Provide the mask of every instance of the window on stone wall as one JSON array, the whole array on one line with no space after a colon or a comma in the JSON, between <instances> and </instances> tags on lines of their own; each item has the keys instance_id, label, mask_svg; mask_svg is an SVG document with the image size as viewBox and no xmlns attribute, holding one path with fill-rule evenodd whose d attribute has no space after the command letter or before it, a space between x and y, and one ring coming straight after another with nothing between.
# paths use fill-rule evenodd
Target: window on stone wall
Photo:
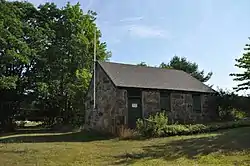
<instances>
[{"instance_id":1,"label":"window on stone wall","mask_svg":"<svg viewBox=\"0 0 250 166\"><path fill-rule=\"evenodd\" d=\"M201 110L201 95L197 94L193 94L192 96L193 100L193 110L197 112L200 112Z\"/></svg>"},{"instance_id":2,"label":"window on stone wall","mask_svg":"<svg viewBox=\"0 0 250 166\"><path fill-rule=\"evenodd\" d=\"M162 110L166 111L170 111L171 110L171 106L170 93L162 92L160 94L160 102L161 110L164 111Z\"/></svg>"}]
</instances>

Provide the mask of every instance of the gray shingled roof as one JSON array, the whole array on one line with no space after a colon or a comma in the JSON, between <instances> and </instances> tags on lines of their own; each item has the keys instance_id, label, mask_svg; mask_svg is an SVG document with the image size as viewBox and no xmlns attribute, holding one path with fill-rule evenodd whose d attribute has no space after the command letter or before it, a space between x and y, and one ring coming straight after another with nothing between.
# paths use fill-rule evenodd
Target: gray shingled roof
<instances>
[{"instance_id":1,"label":"gray shingled roof","mask_svg":"<svg viewBox=\"0 0 250 166\"><path fill-rule=\"evenodd\" d=\"M187 91L204 92L208 92L210 93L215 91L192 76L184 71L171 69L164 69L153 67L148 67L133 65L116 63L106 62L98 62L108 75L116 86L121 87L147 88L151 89L155 89L178 90Z\"/></svg>"}]
</instances>

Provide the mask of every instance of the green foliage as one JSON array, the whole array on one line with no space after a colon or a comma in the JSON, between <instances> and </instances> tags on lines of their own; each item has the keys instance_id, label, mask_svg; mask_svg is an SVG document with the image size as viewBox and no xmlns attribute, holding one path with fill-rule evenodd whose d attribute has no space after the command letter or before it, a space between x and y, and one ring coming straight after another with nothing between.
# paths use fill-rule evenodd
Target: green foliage
<instances>
[{"instance_id":1,"label":"green foliage","mask_svg":"<svg viewBox=\"0 0 250 166\"><path fill-rule=\"evenodd\" d=\"M72 5L69 2L64 8L58 8L54 3L47 3L44 5L39 6L39 10L45 20L43 19L39 21L39 26L48 29L47 44L47 48L41 53L35 68L38 72L34 72L34 78L38 85L44 85L44 91L36 91L38 95L45 105L50 110L58 110L60 116L64 117L64 122L67 123L80 119L78 115L83 111L83 99L89 84L93 67L94 35L96 31L97 60L105 61L110 57L110 53L106 49L106 43L100 42L101 33L98 29L95 23L96 17L96 13L92 12L86 14L80 9L80 4Z\"/></svg>"},{"instance_id":2,"label":"green foliage","mask_svg":"<svg viewBox=\"0 0 250 166\"><path fill-rule=\"evenodd\" d=\"M245 113L245 112L234 109L233 109L231 113L233 118L233 119L238 120L239 120L247 118L247 113Z\"/></svg>"},{"instance_id":3,"label":"green foliage","mask_svg":"<svg viewBox=\"0 0 250 166\"><path fill-rule=\"evenodd\" d=\"M250 120L244 120L232 121L216 123L206 124L196 124L192 125L192 124L187 125L175 124L168 125L166 121L164 120L163 116L166 117L164 114L160 113L155 116L150 116L150 118L143 121L143 120L139 119L137 122L137 130L142 136L147 137L164 137L178 135L188 135L193 134L210 132L215 131L222 129L226 129L239 127L250 126ZM159 124L157 121L154 120L159 120ZM237 116L242 116L241 114Z\"/></svg>"},{"instance_id":4,"label":"green foliage","mask_svg":"<svg viewBox=\"0 0 250 166\"><path fill-rule=\"evenodd\" d=\"M247 113L246 113L242 111L240 111L234 108L226 110L222 110L220 106L219 108L219 116L221 120L240 120L246 118L247 118Z\"/></svg>"},{"instance_id":5,"label":"green foliage","mask_svg":"<svg viewBox=\"0 0 250 166\"><path fill-rule=\"evenodd\" d=\"M175 56L170 60L170 62L166 64L167 63L162 62L159 66L159 68L172 69L181 70L186 72L190 74L194 77L202 82L207 82L211 77L213 73L211 72L205 74L204 70L199 71L198 65L197 63L188 61L185 57L181 57ZM136 65L143 66L149 66L144 62L142 62Z\"/></svg>"},{"instance_id":6,"label":"green foliage","mask_svg":"<svg viewBox=\"0 0 250 166\"><path fill-rule=\"evenodd\" d=\"M187 127L183 125L167 125L169 126L165 126L163 130L163 135L160 136L167 136L178 135L182 135L188 133L189 131Z\"/></svg>"},{"instance_id":7,"label":"green foliage","mask_svg":"<svg viewBox=\"0 0 250 166\"><path fill-rule=\"evenodd\" d=\"M1 125L6 127L12 124L13 115L17 113L20 106L20 102L23 100L28 87L33 83L29 82L29 78L30 70L34 64L33 61L35 59L37 51L38 51L44 48L39 47L41 43L41 39L43 38L43 30L35 26L35 18L37 14L36 8L31 4L27 2L12 2L1 0L0 3L0 70L0 119Z\"/></svg>"},{"instance_id":8,"label":"green foliage","mask_svg":"<svg viewBox=\"0 0 250 166\"><path fill-rule=\"evenodd\" d=\"M55 117L62 117L65 123L70 123L81 118L83 110L83 100L89 84L93 67L94 35L96 31L96 52L97 60L103 61L108 60L111 54L106 47L106 43L100 41L101 33L95 22L97 16L95 12L90 11L85 14L80 7L80 4L72 5L68 2L66 6L58 8L54 3L46 3L36 8L30 3L26 2L8 1L0 0L0 57L0 105L1 103L0 120L1 124L5 124L9 123L20 107L20 103L25 102L26 98L31 102L36 102L39 109L43 111L43 115L48 118L48 121L52 123Z\"/></svg>"},{"instance_id":9,"label":"green foliage","mask_svg":"<svg viewBox=\"0 0 250 166\"><path fill-rule=\"evenodd\" d=\"M23 128L27 122L25 121L17 121L15 122L17 126L18 127Z\"/></svg>"},{"instance_id":10,"label":"green foliage","mask_svg":"<svg viewBox=\"0 0 250 166\"><path fill-rule=\"evenodd\" d=\"M136 129L142 133L144 133L144 131L142 130L146 129L146 127L144 122L145 121L141 119L137 119L136 124Z\"/></svg>"},{"instance_id":11,"label":"green foliage","mask_svg":"<svg viewBox=\"0 0 250 166\"><path fill-rule=\"evenodd\" d=\"M150 121L154 123L158 123L155 125L160 128L163 126L167 125L168 123L168 119L167 115L163 112L159 112L154 115L151 115L148 119L148 121Z\"/></svg>"},{"instance_id":12,"label":"green foliage","mask_svg":"<svg viewBox=\"0 0 250 166\"><path fill-rule=\"evenodd\" d=\"M4 76L0 77L0 90L1 90L8 89L6 90L15 89L16 87L17 77L15 76L7 76L7 77L3 75Z\"/></svg>"},{"instance_id":13,"label":"green foliage","mask_svg":"<svg viewBox=\"0 0 250 166\"><path fill-rule=\"evenodd\" d=\"M199 64L192 62L188 61L185 57L182 57L174 56L170 61L168 64L162 63L161 63L159 67L162 68L174 69L178 70L182 70L186 72L191 74L192 76L196 78L202 82L207 82L211 77L213 73L211 72L210 72L207 74L204 73L204 70L200 71L199 72L198 65Z\"/></svg>"},{"instance_id":14,"label":"green foliage","mask_svg":"<svg viewBox=\"0 0 250 166\"><path fill-rule=\"evenodd\" d=\"M250 102L249 98L243 96L239 96L233 92L225 91L221 89L218 90L218 95L216 101L217 101L218 109L217 109L220 120L226 121L233 120L237 120L246 118L248 116L247 111L249 112L249 102Z\"/></svg>"},{"instance_id":15,"label":"green foliage","mask_svg":"<svg viewBox=\"0 0 250 166\"><path fill-rule=\"evenodd\" d=\"M168 123L168 119L167 115L163 112L159 113L154 114L156 115L150 115L149 118L144 120L144 121L139 119L137 122L137 129L143 133L147 135L148 134L150 134L152 136L159 136L163 134L163 132L162 134L164 128Z\"/></svg>"},{"instance_id":16,"label":"green foliage","mask_svg":"<svg viewBox=\"0 0 250 166\"><path fill-rule=\"evenodd\" d=\"M236 62L235 66L244 70L243 73L235 73L229 75L231 76L235 76L234 81L239 81L243 83L238 84L238 86L234 88L237 90L237 91L250 89L250 44L246 44L244 49L245 51L242 56L241 58L237 59L236 58ZM250 41L250 36L249 39Z\"/></svg>"},{"instance_id":17,"label":"green foliage","mask_svg":"<svg viewBox=\"0 0 250 166\"><path fill-rule=\"evenodd\" d=\"M185 126L189 129L188 130L190 133L191 134L199 133L203 131L204 133L206 131L207 127L206 125L202 124L197 124L193 125L189 124L191 125L187 125ZM188 132L187 134L189 134Z\"/></svg>"}]
</instances>

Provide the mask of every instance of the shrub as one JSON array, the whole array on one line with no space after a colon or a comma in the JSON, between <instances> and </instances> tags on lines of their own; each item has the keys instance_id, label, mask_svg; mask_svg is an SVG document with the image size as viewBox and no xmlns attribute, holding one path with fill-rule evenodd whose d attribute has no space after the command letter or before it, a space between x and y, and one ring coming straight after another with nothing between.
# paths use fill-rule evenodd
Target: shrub
<instances>
[{"instance_id":1,"label":"shrub","mask_svg":"<svg viewBox=\"0 0 250 166\"><path fill-rule=\"evenodd\" d=\"M164 114L160 113L154 116L144 120L138 120L137 123L137 129L140 134L145 137L162 137L178 135L187 135L192 134L203 133L221 130L221 129L225 129L241 127L250 126L250 120L243 120L224 122L207 124L203 124L185 125L178 124L168 125L164 119L164 116L167 120L167 118Z\"/></svg>"},{"instance_id":2,"label":"shrub","mask_svg":"<svg viewBox=\"0 0 250 166\"><path fill-rule=\"evenodd\" d=\"M224 109L221 107L218 108L218 109L220 120L226 121L239 120L243 119L247 117L247 113L236 109L236 108L229 107L225 109Z\"/></svg>"},{"instance_id":3,"label":"shrub","mask_svg":"<svg viewBox=\"0 0 250 166\"><path fill-rule=\"evenodd\" d=\"M188 127L187 127L183 125L169 125L165 126L163 130L164 130L164 135L161 136L169 136L178 135L182 135L188 133L189 131Z\"/></svg>"},{"instance_id":4,"label":"shrub","mask_svg":"<svg viewBox=\"0 0 250 166\"><path fill-rule=\"evenodd\" d=\"M247 117L247 113L245 112L234 109L233 109L231 113L231 117L232 116L234 120L238 120L243 119Z\"/></svg>"},{"instance_id":5,"label":"shrub","mask_svg":"<svg viewBox=\"0 0 250 166\"><path fill-rule=\"evenodd\" d=\"M25 121L16 121L15 124L16 122L16 126L21 128L24 127L27 122Z\"/></svg>"},{"instance_id":6,"label":"shrub","mask_svg":"<svg viewBox=\"0 0 250 166\"><path fill-rule=\"evenodd\" d=\"M138 131L143 135L147 135L145 134L147 129L145 125L146 125L142 119L138 119L136 123L136 127L137 131Z\"/></svg>"},{"instance_id":7,"label":"shrub","mask_svg":"<svg viewBox=\"0 0 250 166\"><path fill-rule=\"evenodd\" d=\"M196 124L194 125L188 125L188 132L189 130L188 134L192 134L201 133L205 132L207 130L207 126L203 124Z\"/></svg>"},{"instance_id":8,"label":"shrub","mask_svg":"<svg viewBox=\"0 0 250 166\"><path fill-rule=\"evenodd\" d=\"M216 106L219 108L217 109L220 120L228 121L231 120L235 120L244 119L247 115L248 112L249 114L249 104L250 98L248 97L240 96L236 94L233 92L225 91L222 89L218 89L218 94L216 100Z\"/></svg>"},{"instance_id":9,"label":"shrub","mask_svg":"<svg viewBox=\"0 0 250 166\"><path fill-rule=\"evenodd\" d=\"M154 114L156 115L150 115L148 119L143 120L139 119L137 122L137 129L140 133L141 134L145 136L155 137L159 137L159 136L163 135L164 129L166 125L167 127L168 122L168 118L166 114L163 112L159 113Z\"/></svg>"}]
</instances>

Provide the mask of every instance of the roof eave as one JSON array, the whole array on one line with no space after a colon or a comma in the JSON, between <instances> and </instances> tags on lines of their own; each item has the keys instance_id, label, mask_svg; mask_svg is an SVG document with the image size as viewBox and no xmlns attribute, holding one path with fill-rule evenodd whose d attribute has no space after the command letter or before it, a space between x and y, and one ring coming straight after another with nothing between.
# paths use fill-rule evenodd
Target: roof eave
<instances>
[{"instance_id":1,"label":"roof eave","mask_svg":"<svg viewBox=\"0 0 250 166\"><path fill-rule=\"evenodd\" d=\"M212 94L217 92L213 90L214 91L203 91L193 90L177 89L168 89L156 88L142 87L126 86L122 85L118 85L117 88L125 88L123 89L130 88L139 89L150 90L154 90L165 91L163 90L167 91L165 90L173 91L186 92L201 93L210 93Z\"/></svg>"}]
</instances>

